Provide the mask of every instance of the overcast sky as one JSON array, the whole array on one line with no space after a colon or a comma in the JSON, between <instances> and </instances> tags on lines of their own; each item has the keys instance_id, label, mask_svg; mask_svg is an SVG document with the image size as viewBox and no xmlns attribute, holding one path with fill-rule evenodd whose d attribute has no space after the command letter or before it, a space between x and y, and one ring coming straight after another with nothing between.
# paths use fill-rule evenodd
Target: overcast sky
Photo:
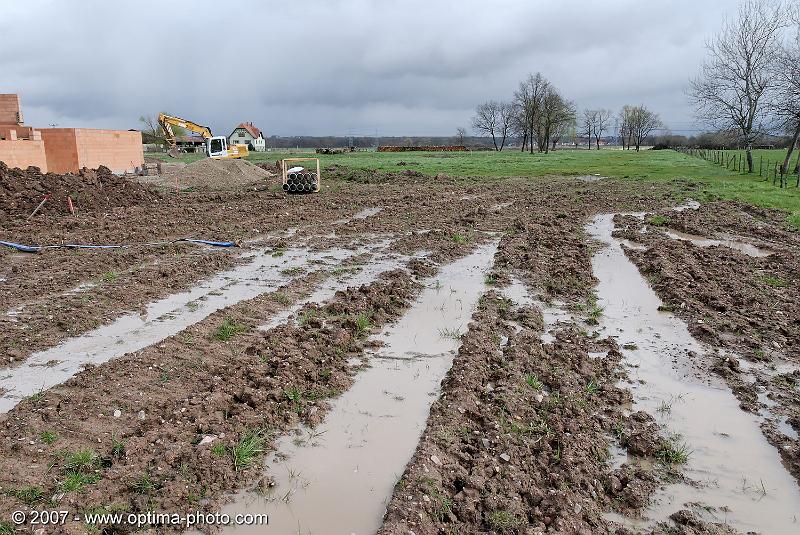
<instances>
[{"instance_id":1,"label":"overcast sky","mask_svg":"<svg viewBox=\"0 0 800 535\"><path fill-rule=\"evenodd\" d=\"M645 103L676 131L688 129L694 118L684 93L688 78L696 73L703 56L705 40L716 32L724 14L736 11L736 0L673 0L657 2L638 0L402 0L218 1L2 0L0 23L0 92L20 92L27 125L138 129L138 116L163 110L211 126L216 134L228 134L239 121L252 121L268 135L452 135L458 126L468 127L475 104L488 99L509 99L520 80L530 72L541 71L581 108L604 107L615 109L626 103Z\"/></svg>"}]
</instances>

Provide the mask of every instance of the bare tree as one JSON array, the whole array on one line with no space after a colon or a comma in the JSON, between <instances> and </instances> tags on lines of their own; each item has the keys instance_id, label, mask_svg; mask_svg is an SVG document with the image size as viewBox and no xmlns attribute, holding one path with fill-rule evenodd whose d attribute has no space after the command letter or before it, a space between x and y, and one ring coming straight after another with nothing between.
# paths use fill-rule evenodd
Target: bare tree
<instances>
[{"instance_id":1,"label":"bare tree","mask_svg":"<svg viewBox=\"0 0 800 535\"><path fill-rule=\"evenodd\" d=\"M630 149L633 136L633 131L632 127L633 123L632 118L634 107L625 104L619 114L619 134L621 138L623 151L627 148L629 151Z\"/></svg>"},{"instance_id":2,"label":"bare tree","mask_svg":"<svg viewBox=\"0 0 800 535\"><path fill-rule=\"evenodd\" d=\"M601 149L600 148L599 142L602 137L604 132L609 128L610 121L612 114L611 110L604 109L600 109L595 112L594 134L597 150Z\"/></svg>"},{"instance_id":3,"label":"bare tree","mask_svg":"<svg viewBox=\"0 0 800 535\"><path fill-rule=\"evenodd\" d=\"M472 124L473 130L480 134L491 136L496 151L499 151L496 137L501 125L501 104L495 101L489 101L477 106L475 115L472 120Z\"/></svg>"},{"instance_id":4,"label":"bare tree","mask_svg":"<svg viewBox=\"0 0 800 535\"><path fill-rule=\"evenodd\" d=\"M530 74L527 79L520 83L519 89L515 93L515 104L521 112L521 117L525 127L525 135L529 142L529 150L533 154L533 140L536 134L537 124L542 110L544 95L546 90L550 84L539 72L535 74Z\"/></svg>"},{"instance_id":5,"label":"bare tree","mask_svg":"<svg viewBox=\"0 0 800 535\"><path fill-rule=\"evenodd\" d=\"M628 119L629 123L628 127L631 134L631 139L636 151L638 152L645 139L655 130L661 128L663 125L658 115L642 105L629 108L630 115Z\"/></svg>"},{"instance_id":6,"label":"bare tree","mask_svg":"<svg viewBox=\"0 0 800 535\"><path fill-rule=\"evenodd\" d=\"M144 116L140 116L139 121L142 125L142 132L146 138L148 138L154 142L160 144L166 144L165 135L161 126L156 118L152 116Z\"/></svg>"},{"instance_id":7,"label":"bare tree","mask_svg":"<svg viewBox=\"0 0 800 535\"><path fill-rule=\"evenodd\" d=\"M772 64L777 55L777 42L781 28L785 25L785 17L781 4L774 0L745 0L740 4L737 18L725 22L721 31L706 47L709 55L702 68L700 75L691 81L689 95L695 106L699 116L718 129L734 129L738 132L741 142L746 147L748 171L753 172L752 144L762 131L767 111L763 103L769 89Z\"/></svg>"},{"instance_id":8,"label":"bare tree","mask_svg":"<svg viewBox=\"0 0 800 535\"><path fill-rule=\"evenodd\" d=\"M792 17L795 28L793 36L779 48L773 68L773 75L775 82L775 96L769 107L778 122L778 126L791 135L791 140L781 169L783 177L788 174L789 166L794 151L800 138L800 15L796 10ZM786 186L784 177L781 186Z\"/></svg>"},{"instance_id":9,"label":"bare tree","mask_svg":"<svg viewBox=\"0 0 800 535\"><path fill-rule=\"evenodd\" d=\"M570 132L574 131L576 120L576 110L575 105L572 101L565 99L559 95L558 104L553 119L553 123L548 138L548 145L555 149L556 144L559 140Z\"/></svg>"},{"instance_id":10,"label":"bare tree","mask_svg":"<svg viewBox=\"0 0 800 535\"><path fill-rule=\"evenodd\" d=\"M456 130L456 136L458 140L459 145L464 145L464 137L465 137L467 133L466 129L462 127L458 127Z\"/></svg>"},{"instance_id":11,"label":"bare tree","mask_svg":"<svg viewBox=\"0 0 800 535\"><path fill-rule=\"evenodd\" d=\"M507 139L512 133L514 129L515 111L513 104L506 102L501 102L499 112L500 117L499 130L501 141L499 151L502 151L505 145Z\"/></svg>"},{"instance_id":12,"label":"bare tree","mask_svg":"<svg viewBox=\"0 0 800 535\"><path fill-rule=\"evenodd\" d=\"M581 128L580 134L586 136L588 140L588 149L591 150L592 138L596 127L597 117L597 110L584 110L582 115Z\"/></svg>"}]
</instances>

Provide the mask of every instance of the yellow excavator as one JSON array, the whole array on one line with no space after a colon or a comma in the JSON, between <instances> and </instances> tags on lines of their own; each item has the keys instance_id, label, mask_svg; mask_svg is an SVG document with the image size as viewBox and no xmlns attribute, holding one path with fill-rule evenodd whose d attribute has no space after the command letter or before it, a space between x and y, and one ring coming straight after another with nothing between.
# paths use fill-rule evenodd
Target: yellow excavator
<instances>
[{"instance_id":1,"label":"yellow excavator","mask_svg":"<svg viewBox=\"0 0 800 535\"><path fill-rule=\"evenodd\" d=\"M221 159L242 158L248 155L248 149L246 145L228 145L226 136L213 136L210 128L181 118L160 113L158 117L158 121L164 132L166 141L169 147L168 154L173 157L178 157L178 151L173 126L198 134L205 140L205 151L208 157L216 159Z\"/></svg>"}]
</instances>

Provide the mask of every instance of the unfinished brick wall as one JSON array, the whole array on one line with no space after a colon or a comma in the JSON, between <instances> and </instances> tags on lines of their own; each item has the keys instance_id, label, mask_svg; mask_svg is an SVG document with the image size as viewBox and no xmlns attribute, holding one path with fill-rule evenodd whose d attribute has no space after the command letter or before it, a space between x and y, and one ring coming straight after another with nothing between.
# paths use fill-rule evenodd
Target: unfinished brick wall
<instances>
[{"instance_id":1,"label":"unfinished brick wall","mask_svg":"<svg viewBox=\"0 0 800 535\"><path fill-rule=\"evenodd\" d=\"M45 145L45 149L47 165L50 172L62 174L69 172L75 172L80 169L78 159L77 143L74 129L66 128L41 129L41 135Z\"/></svg>"},{"instance_id":2,"label":"unfinished brick wall","mask_svg":"<svg viewBox=\"0 0 800 535\"><path fill-rule=\"evenodd\" d=\"M10 167L18 167L24 169L30 166L39 167L43 173L48 171L47 161L44 142L41 140L15 140L8 139L4 140L0 140L0 160Z\"/></svg>"},{"instance_id":3,"label":"unfinished brick wall","mask_svg":"<svg viewBox=\"0 0 800 535\"><path fill-rule=\"evenodd\" d=\"M96 168L103 164L114 172L132 171L137 167L141 167L144 162L143 146L141 132L137 131L126 131L83 129L75 129L76 142L79 167Z\"/></svg>"},{"instance_id":4,"label":"unfinished brick wall","mask_svg":"<svg viewBox=\"0 0 800 535\"><path fill-rule=\"evenodd\" d=\"M23 120L21 112L20 100L18 94L0 94L0 125L15 125L22 124Z\"/></svg>"}]
</instances>

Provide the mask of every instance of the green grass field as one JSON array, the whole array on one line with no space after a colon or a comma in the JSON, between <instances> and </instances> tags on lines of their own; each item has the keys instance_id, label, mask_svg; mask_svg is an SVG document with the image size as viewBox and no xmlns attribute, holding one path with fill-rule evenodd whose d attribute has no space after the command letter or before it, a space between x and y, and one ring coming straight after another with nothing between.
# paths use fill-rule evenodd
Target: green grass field
<instances>
[{"instance_id":1,"label":"green grass field","mask_svg":"<svg viewBox=\"0 0 800 535\"><path fill-rule=\"evenodd\" d=\"M717 198L741 200L755 205L784 210L793 225L800 228L800 188L795 187L795 181L790 179L790 187L786 189L777 188L757 175L740 174L703 159L669 150L636 152L607 149L598 151L578 150L560 150L546 154L531 154L507 150L499 153L490 151L458 153L434 152L381 153L371 151L319 156L323 167L334 163L354 168L394 171L412 169L431 175L442 173L458 177L534 177L549 175L571 175L575 176L596 174L624 179L642 181L682 178L696 180L705 185L700 201ZM282 158L312 156L313 150L299 151L250 153L249 160L255 163L262 161L275 161ZM756 167L761 156L767 162L782 159L783 150L756 151ZM186 155L180 159L188 162L200 159L202 155ZM406 162L407 166L397 166L400 161Z\"/></svg>"}]
</instances>

